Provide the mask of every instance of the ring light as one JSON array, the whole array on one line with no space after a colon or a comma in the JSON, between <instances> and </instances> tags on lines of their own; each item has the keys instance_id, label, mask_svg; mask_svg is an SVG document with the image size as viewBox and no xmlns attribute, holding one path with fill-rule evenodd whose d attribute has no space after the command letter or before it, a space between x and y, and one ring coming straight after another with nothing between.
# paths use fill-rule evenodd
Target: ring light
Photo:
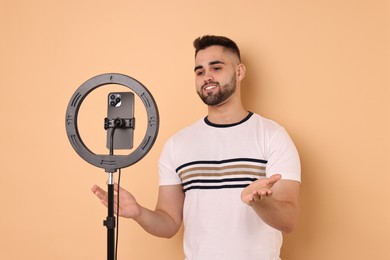
<instances>
[{"instance_id":1,"label":"ring light","mask_svg":"<svg viewBox=\"0 0 390 260\"><path fill-rule=\"evenodd\" d=\"M114 73L109 73L96 76L88 80L80 86L72 96L67 108L66 115L66 129L69 140L74 149L84 160L93 165L100 168L104 168L106 172L112 173L119 169L127 167L139 161L149 152L157 137L159 124L159 116L156 104L150 92L139 82L133 78L122 74ZM83 142L79 134L77 122L79 109L83 101L88 94L97 88L109 84L117 84L125 86L129 88L135 92L143 102L147 113L148 121L146 132L143 140L137 148L133 152L128 155L102 155L96 154L89 150Z\"/></svg>"}]
</instances>

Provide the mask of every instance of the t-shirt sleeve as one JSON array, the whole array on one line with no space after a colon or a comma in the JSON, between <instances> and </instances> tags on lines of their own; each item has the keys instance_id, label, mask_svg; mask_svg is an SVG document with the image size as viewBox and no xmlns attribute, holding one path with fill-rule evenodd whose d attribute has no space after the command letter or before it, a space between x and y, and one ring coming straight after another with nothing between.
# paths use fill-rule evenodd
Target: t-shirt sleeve
<instances>
[{"instance_id":1,"label":"t-shirt sleeve","mask_svg":"<svg viewBox=\"0 0 390 260\"><path fill-rule=\"evenodd\" d=\"M279 128L272 136L269 145L269 156L267 165L266 170L267 177L277 173L282 175L282 179L287 179L301 182L301 171L300 160L298 152L295 145L289 135L284 128Z\"/></svg>"},{"instance_id":2,"label":"t-shirt sleeve","mask_svg":"<svg viewBox=\"0 0 390 260\"><path fill-rule=\"evenodd\" d=\"M181 184L181 180L176 171L174 160L173 155L174 157L174 148L173 139L171 138L166 142L161 153L160 158L158 163L159 175L159 184L160 186Z\"/></svg>"}]
</instances>

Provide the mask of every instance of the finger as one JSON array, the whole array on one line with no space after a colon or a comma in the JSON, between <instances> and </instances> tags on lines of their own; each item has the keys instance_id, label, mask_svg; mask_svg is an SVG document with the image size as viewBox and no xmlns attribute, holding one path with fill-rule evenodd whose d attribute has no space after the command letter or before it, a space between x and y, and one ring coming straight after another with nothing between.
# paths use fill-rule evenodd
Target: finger
<instances>
[{"instance_id":1,"label":"finger","mask_svg":"<svg viewBox=\"0 0 390 260\"><path fill-rule=\"evenodd\" d=\"M119 187L118 183L114 182L114 191L118 193L118 190L121 194L125 194L123 193L128 192L120 186Z\"/></svg>"},{"instance_id":2,"label":"finger","mask_svg":"<svg viewBox=\"0 0 390 260\"><path fill-rule=\"evenodd\" d=\"M91 190L98 198L102 200L102 199L107 200L107 194L103 189L102 190L99 186L95 185L91 188Z\"/></svg>"},{"instance_id":3,"label":"finger","mask_svg":"<svg viewBox=\"0 0 390 260\"><path fill-rule=\"evenodd\" d=\"M242 199L244 203L245 203L250 206L252 205L254 201L253 194L251 195L247 194L249 195L247 195Z\"/></svg>"},{"instance_id":4,"label":"finger","mask_svg":"<svg viewBox=\"0 0 390 260\"><path fill-rule=\"evenodd\" d=\"M268 190L259 190L258 189L257 194L258 195L254 196L257 200L261 200L269 197L272 195L272 190L266 189Z\"/></svg>"},{"instance_id":5,"label":"finger","mask_svg":"<svg viewBox=\"0 0 390 260\"><path fill-rule=\"evenodd\" d=\"M117 192L118 192L118 189L121 189L118 184L119 183L114 182L114 191Z\"/></svg>"},{"instance_id":6,"label":"finger","mask_svg":"<svg viewBox=\"0 0 390 260\"><path fill-rule=\"evenodd\" d=\"M272 195L272 191L270 190L266 190L268 191L264 191L264 193L262 195L263 198L267 198L271 196Z\"/></svg>"},{"instance_id":7,"label":"finger","mask_svg":"<svg viewBox=\"0 0 390 260\"><path fill-rule=\"evenodd\" d=\"M101 199L100 201L104 206L108 207L108 203L107 200Z\"/></svg>"},{"instance_id":8,"label":"finger","mask_svg":"<svg viewBox=\"0 0 390 260\"><path fill-rule=\"evenodd\" d=\"M280 175L282 174L275 174L271 176L270 175L269 180L270 185L271 183L273 184L280 180L282 176Z\"/></svg>"},{"instance_id":9,"label":"finger","mask_svg":"<svg viewBox=\"0 0 390 260\"><path fill-rule=\"evenodd\" d=\"M252 206L255 202L255 200L253 196L249 197L246 203L247 205Z\"/></svg>"},{"instance_id":10,"label":"finger","mask_svg":"<svg viewBox=\"0 0 390 260\"><path fill-rule=\"evenodd\" d=\"M275 174L273 175L267 179L266 184L267 187L270 188L277 182L281 179L281 175L279 174Z\"/></svg>"},{"instance_id":11,"label":"finger","mask_svg":"<svg viewBox=\"0 0 390 260\"><path fill-rule=\"evenodd\" d=\"M96 185L93 185L93 187L91 189L92 192L94 193L100 188Z\"/></svg>"},{"instance_id":12,"label":"finger","mask_svg":"<svg viewBox=\"0 0 390 260\"><path fill-rule=\"evenodd\" d=\"M252 197L252 201L255 202L261 199L261 195L257 192L255 192Z\"/></svg>"}]
</instances>

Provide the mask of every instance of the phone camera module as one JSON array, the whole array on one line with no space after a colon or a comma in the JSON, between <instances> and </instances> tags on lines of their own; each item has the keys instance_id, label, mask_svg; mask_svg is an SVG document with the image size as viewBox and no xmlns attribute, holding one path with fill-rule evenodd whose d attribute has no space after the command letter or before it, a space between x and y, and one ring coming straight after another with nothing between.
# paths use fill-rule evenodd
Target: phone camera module
<instances>
[{"instance_id":1,"label":"phone camera module","mask_svg":"<svg viewBox=\"0 0 390 260\"><path fill-rule=\"evenodd\" d=\"M121 95L119 94L110 94L109 97L109 102L110 106L115 107L119 107L121 104Z\"/></svg>"}]
</instances>

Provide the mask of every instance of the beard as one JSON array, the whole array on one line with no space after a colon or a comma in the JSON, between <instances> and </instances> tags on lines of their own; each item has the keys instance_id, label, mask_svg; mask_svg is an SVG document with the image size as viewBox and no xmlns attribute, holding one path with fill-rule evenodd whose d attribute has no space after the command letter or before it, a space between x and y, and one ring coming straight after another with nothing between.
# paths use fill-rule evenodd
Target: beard
<instances>
[{"instance_id":1,"label":"beard","mask_svg":"<svg viewBox=\"0 0 390 260\"><path fill-rule=\"evenodd\" d=\"M221 86L220 86L218 82L212 82L210 83L218 84L219 88L219 90L216 94L211 93L207 94L203 94L201 90L197 92L199 96L204 103L209 106L216 106L221 104L227 100L236 90L236 75L234 74L229 82Z\"/></svg>"}]
</instances>

